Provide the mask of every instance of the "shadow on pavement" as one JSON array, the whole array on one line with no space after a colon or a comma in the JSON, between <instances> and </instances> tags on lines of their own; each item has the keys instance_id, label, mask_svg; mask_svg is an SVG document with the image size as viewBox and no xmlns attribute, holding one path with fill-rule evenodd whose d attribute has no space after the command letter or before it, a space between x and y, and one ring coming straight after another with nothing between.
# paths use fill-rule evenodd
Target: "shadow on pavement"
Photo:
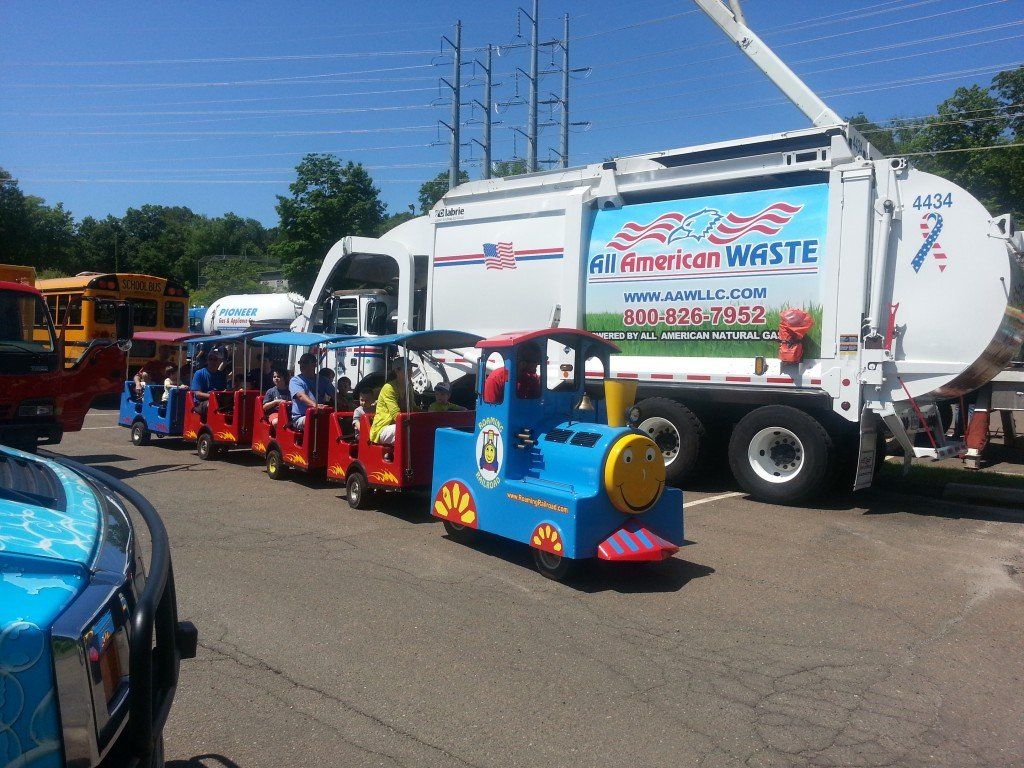
<instances>
[{"instance_id":1,"label":"shadow on pavement","mask_svg":"<svg viewBox=\"0 0 1024 768\"><path fill-rule=\"evenodd\" d=\"M433 524L440 523L439 519L430 514L431 504L427 494L415 492L395 493L378 492L369 500L366 511L376 514L382 513L412 524ZM337 496L341 503L347 504L347 494L343 493Z\"/></svg>"},{"instance_id":2,"label":"shadow on pavement","mask_svg":"<svg viewBox=\"0 0 1024 768\"><path fill-rule=\"evenodd\" d=\"M165 768L240 768L239 764L230 759L225 756L218 754L206 754L202 755L198 755L186 760L173 760L169 761L164 764Z\"/></svg>"},{"instance_id":3,"label":"shadow on pavement","mask_svg":"<svg viewBox=\"0 0 1024 768\"><path fill-rule=\"evenodd\" d=\"M118 454L73 455L68 454L68 458L83 464L91 465L123 462L136 460L134 458Z\"/></svg>"},{"instance_id":4,"label":"shadow on pavement","mask_svg":"<svg viewBox=\"0 0 1024 768\"><path fill-rule=\"evenodd\" d=\"M102 464L89 464L96 469L106 473L117 479L122 480L143 476L170 472L191 471L212 471L213 467L201 464L167 464L151 465L132 470L128 470L115 466L110 466Z\"/></svg>"},{"instance_id":5,"label":"shadow on pavement","mask_svg":"<svg viewBox=\"0 0 1024 768\"><path fill-rule=\"evenodd\" d=\"M677 558L670 558L656 563L611 563L594 559L583 562L578 574L562 582L563 586L585 593L612 591L626 594L670 592L678 591L692 580L710 575L716 572L713 568ZM529 546L487 534L480 534L469 544L460 544L445 536L454 546L465 546L481 553L499 558L533 572L537 579L545 579L534 567L532 551Z\"/></svg>"}]
</instances>

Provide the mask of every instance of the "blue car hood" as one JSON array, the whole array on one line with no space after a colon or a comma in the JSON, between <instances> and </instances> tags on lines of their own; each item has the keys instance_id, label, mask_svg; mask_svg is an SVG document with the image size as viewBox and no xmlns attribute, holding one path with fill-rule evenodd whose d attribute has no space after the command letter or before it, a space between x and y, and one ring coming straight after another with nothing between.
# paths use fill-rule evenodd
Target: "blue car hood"
<instances>
[{"instance_id":1,"label":"blue car hood","mask_svg":"<svg viewBox=\"0 0 1024 768\"><path fill-rule=\"evenodd\" d=\"M5 447L0 447L0 461L17 463L23 470L33 461L35 471L52 472L64 494L60 510L0 490L0 726L0 766L31 758L33 766L58 765L61 754L53 689L53 675L49 640L51 625L87 583L88 574L102 531L101 506L94 492L82 477L58 464Z\"/></svg>"}]
</instances>

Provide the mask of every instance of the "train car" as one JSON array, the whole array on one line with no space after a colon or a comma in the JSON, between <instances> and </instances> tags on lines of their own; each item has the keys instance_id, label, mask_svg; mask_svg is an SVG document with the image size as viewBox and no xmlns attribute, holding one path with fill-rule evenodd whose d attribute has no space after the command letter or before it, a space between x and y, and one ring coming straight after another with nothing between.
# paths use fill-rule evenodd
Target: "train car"
<instances>
[{"instance_id":1,"label":"train car","mask_svg":"<svg viewBox=\"0 0 1024 768\"><path fill-rule=\"evenodd\" d=\"M231 349L230 371L232 379L239 379L238 386L225 374L224 389L217 388L209 392L208 406L203 413L202 402L191 389L186 393L184 420L182 436L185 440L196 442L196 448L199 458L205 461L220 457L233 447L245 448L251 446L253 425L253 405L260 397L260 391L246 388L244 370L249 361L248 341L262 331L214 335L190 339L188 343L195 349L209 345L226 346Z\"/></svg>"},{"instance_id":2,"label":"train car","mask_svg":"<svg viewBox=\"0 0 1024 768\"><path fill-rule=\"evenodd\" d=\"M627 409L637 416L632 406L636 382L604 379L604 398L596 407L587 393L587 378L605 377L617 345L593 334L570 328L550 328L529 332L507 334L480 341L477 386L478 403L473 430L437 429L435 439L431 510L453 539L467 542L482 531L530 545L537 569L547 578L565 579L580 561L595 558L612 561L656 561L672 556L684 542L683 492L667 487L663 455L652 438L627 425ZM607 424L597 423L600 410L607 415ZM544 361L563 360L555 369Z\"/></svg>"},{"instance_id":3,"label":"train car","mask_svg":"<svg viewBox=\"0 0 1024 768\"><path fill-rule=\"evenodd\" d=\"M372 415L362 415L358 432L354 428L351 412L337 412L328 416L327 480L346 483L348 502L353 509L366 508L375 492L391 492L430 488L434 456L434 434L441 428L470 429L473 423L473 411L465 409L431 413L429 410L398 413L395 423L395 438L392 445L370 441ZM431 386L425 371L437 351L471 347L481 340L479 335L451 330L434 330L399 334L375 338L356 338L326 345L328 350L343 350L355 347L379 350L384 360L386 381L389 362L396 353L408 361L410 374L405 377L405 401L414 403L417 385L421 390L420 399L430 399ZM434 370L443 376L444 366L433 366Z\"/></svg>"},{"instance_id":4,"label":"train car","mask_svg":"<svg viewBox=\"0 0 1024 768\"><path fill-rule=\"evenodd\" d=\"M295 429L291 424L290 403L282 403L269 412L265 409L262 395L254 402L252 415L253 431L251 449L255 454L264 458L268 476L275 480L284 479L291 470L307 473L322 470L326 464L330 422L333 418L337 404L307 409L306 420L301 429ZM315 349L329 342L344 340L346 336L283 331L254 337L252 342L261 344ZM352 413L349 409L347 413L350 421Z\"/></svg>"},{"instance_id":5,"label":"train car","mask_svg":"<svg viewBox=\"0 0 1024 768\"><path fill-rule=\"evenodd\" d=\"M183 430L187 394L185 388L174 388L168 391L162 381L146 384L141 395L137 395L134 379L125 380L121 395L118 424L131 430L131 442L137 446L148 444L152 435L160 437L181 437ZM177 364L179 381L181 381L184 342L196 337L198 334L164 331L143 331L133 335L133 341L137 340L156 343L160 345L178 345Z\"/></svg>"}]
</instances>

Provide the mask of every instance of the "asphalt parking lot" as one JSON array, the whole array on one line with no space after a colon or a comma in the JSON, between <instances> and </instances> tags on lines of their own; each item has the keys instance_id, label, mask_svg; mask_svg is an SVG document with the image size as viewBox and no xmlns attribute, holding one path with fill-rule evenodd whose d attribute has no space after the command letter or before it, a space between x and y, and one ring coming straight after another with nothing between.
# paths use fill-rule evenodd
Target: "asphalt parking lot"
<instances>
[{"instance_id":1,"label":"asphalt parking lot","mask_svg":"<svg viewBox=\"0 0 1024 768\"><path fill-rule=\"evenodd\" d=\"M220 462L201 463L190 446L170 441L134 449L112 411L93 411L81 433L67 435L59 451L128 480L161 510L171 536L181 615L200 627L199 658L186 663L166 735L169 766L687 766L1007 766L1024 764L1024 653L1024 524L994 518L981 509L876 492L831 500L827 508L790 508L754 503L721 479L686 493L687 548L654 567L602 567L572 586L547 581L534 571L526 548L489 540L471 548L449 541L420 498L384 510L352 511L341 487L314 480L272 482L256 458L239 450Z\"/></svg>"}]
</instances>

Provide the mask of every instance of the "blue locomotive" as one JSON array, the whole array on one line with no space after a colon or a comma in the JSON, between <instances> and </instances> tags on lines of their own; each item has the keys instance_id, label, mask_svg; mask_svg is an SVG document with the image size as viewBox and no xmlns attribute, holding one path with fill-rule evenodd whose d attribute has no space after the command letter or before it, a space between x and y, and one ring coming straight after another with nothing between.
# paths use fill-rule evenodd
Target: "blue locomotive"
<instances>
[{"instance_id":1,"label":"blue locomotive","mask_svg":"<svg viewBox=\"0 0 1024 768\"><path fill-rule=\"evenodd\" d=\"M538 571L552 579L564 579L578 562L592 558L614 561L656 561L672 556L684 541L682 491L666 487L664 462L659 448L650 438L625 424L636 382L604 380L604 399L595 407L587 393L587 378L605 377L614 343L577 329L550 328L531 332L506 334L479 342L478 401L473 432L441 428L436 432L431 514L441 518L450 537L466 542L479 532L489 532L531 546ZM600 410L608 416L608 424L597 423Z\"/></svg>"}]
</instances>

